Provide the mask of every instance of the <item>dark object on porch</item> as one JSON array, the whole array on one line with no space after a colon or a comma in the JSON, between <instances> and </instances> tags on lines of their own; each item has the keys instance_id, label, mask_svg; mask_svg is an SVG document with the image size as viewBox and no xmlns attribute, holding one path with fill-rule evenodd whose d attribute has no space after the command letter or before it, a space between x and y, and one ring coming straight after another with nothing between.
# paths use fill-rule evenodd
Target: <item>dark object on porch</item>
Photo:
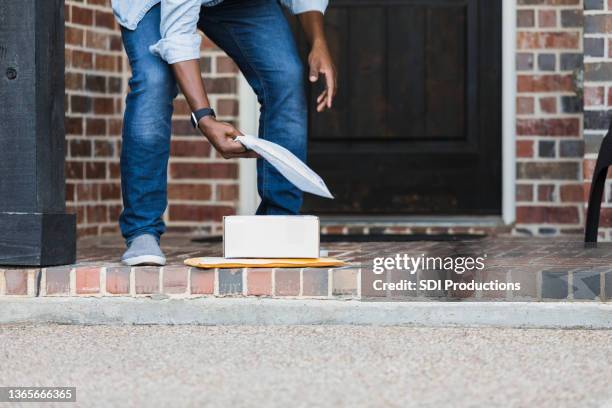
<instances>
[{"instance_id":1,"label":"dark object on porch","mask_svg":"<svg viewBox=\"0 0 612 408\"><path fill-rule=\"evenodd\" d=\"M64 0L4 0L0 10L0 101L2 105L0 116L0 265L20 265L45 266L74 263L76 252L76 220L74 214L66 214L64 165L65 147L64 114Z\"/></svg>"},{"instance_id":2,"label":"dark object on porch","mask_svg":"<svg viewBox=\"0 0 612 408\"><path fill-rule=\"evenodd\" d=\"M588 204L587 215L585 230L585 242L586 246L592 246L597 243L601 204L608 168L612 163L612 123L608 132L601 144L600 149L593 174Z\"/></svg>"},{"instance_id":3,"label":"dark object on porch","mask_svg":"<svg viewBox=\"0 0 612 408\"><path fill-rule=\"evenodd\" d=\"M348 235L342 234L322 234L320 237L320 242L361 242L365 243L372 242L403 242L426 241L442 242L451 241L472 241L486 238L486 234L376 234L372 235L364 234L352 234ZM211 236L207 237L195 238L191 241L201 243L211 243L222 242L222 236Z\"/></svg>"}]
</instances>

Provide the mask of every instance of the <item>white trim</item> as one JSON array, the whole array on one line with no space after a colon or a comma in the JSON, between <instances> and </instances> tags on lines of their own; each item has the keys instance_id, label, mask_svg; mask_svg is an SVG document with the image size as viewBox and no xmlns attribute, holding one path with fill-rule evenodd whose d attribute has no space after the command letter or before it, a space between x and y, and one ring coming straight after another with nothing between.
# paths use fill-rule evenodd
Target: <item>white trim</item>
<instances>
[{"instance_id":1,"label":"white trim","mask_svg":"<svg viewBox=\"0 0 612 408\"><path fill-rule=\"evenodd\" d=\"M502 221L507 225L514 223L516 216L516 143L515 139L516 119L516 12L516 0L502 0L502 141ZM253 214L259 200L256 187L254 164L241 159L240 174L240 214ZM253 93L245 79L241 76L239 88L240 108L240 126L244 132L256 134L259 111L259 106Z\"/></svg>"},{"instance_id":2,"label":"white trim","mask_svg":"<svg viewBox=\"0 0 612 408\"><path fill-rule=\"evenodd\" d=\"M253 159L239 159L239 197L238 214L245 215L250 215L254 214L260 201L257 191L256 168L256 161ZM258 136L259 106L256 96L248 83L241 73L239 77L238 95L239 101L239 128L243 133L254 136Z\"/></svg>"},{"instance_id":3,"label":"white trim","mask_svg":"<svg viewBox=\"0 0 612 408\"><path fill-rule=\"evenodd\" d=\"M516 30L516 0L503 0L502 33L502 104L502 217L505 224L512 224L516 218L516 144L515 140L516 118Z\"/></svg>"}]
</instances>

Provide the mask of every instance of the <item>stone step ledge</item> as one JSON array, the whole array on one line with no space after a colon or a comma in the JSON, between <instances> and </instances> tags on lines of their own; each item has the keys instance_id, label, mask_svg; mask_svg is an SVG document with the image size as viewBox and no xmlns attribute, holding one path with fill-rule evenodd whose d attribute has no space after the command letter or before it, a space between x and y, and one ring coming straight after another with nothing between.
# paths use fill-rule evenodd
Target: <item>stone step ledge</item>
<instances>
[{"instance_id":1,"label":"stone step ledge","mask_svg":"<svg viewBox=\"0 0 612 408\"><path fill-rule=\"evenodd\" d=\"M347 298L359 298L360 268L353 266L337 268L282 268L266 269L262 268L216 269L205 270L181 265L171 265L166 267L88 266L65 266L37 269L0 269L0 296L48 297L67 296L91 296L95 297L116 296L144 297L157 295L180 298L185 297L214 296L252 296L326 298L338 297Z\"/></svg>"}]
</instances>

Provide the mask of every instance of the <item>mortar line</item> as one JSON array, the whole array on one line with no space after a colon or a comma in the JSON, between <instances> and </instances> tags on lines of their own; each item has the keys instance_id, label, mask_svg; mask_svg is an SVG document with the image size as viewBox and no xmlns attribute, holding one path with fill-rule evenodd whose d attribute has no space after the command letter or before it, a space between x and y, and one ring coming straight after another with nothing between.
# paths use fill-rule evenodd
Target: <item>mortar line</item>
<instances>
[{"instance_id":1,"label":"mortar line","mask_svg":"<svg viewBox=\"0 0 612 408\"><path fill-rule=\"evenodd\" d=\"M193 295L192 294L192 281L191 283L192 275L192 267L188 267L187 272L187 283L186 294L189 296Z\"/></svg>"},{"instance_id":2,"label":"mortar line","mask_svg":"<svg viewBox=\"0 0 612 408\"><path fill-rule=\"evenodd\" d=\"M250 268L243 268L242 271L242 294L243 296L247 296L247 270Z\"/></svg>"},{"instance_id":3,"label":"mortar line","mask_svg":"<svg viewBox=\"0 0 612 408\"><path fill-rule=\"evenodd\" d=\"M271 295L274 296L275 296L276 292L276 268L273 268L271 272L271 281L272 279L271 286Z\"/></svg>"},{"instance_id":4,"label":"mortar line","mask_svg":"<svg viewBox=\"0 0 612 408\"><path fill-rule=\"evenodd\" d=\"M36 269L29 269L27 272L27 280L26 295L31 297L35 296L36 275L37 271Z\"/></svg>"},{"instance_id":5,"label":"mortar line","mask_svg":"<svg viewBox=\"0 0 612 408\"><path fill-rule=\"evenodd\" d=\"M130 288L130 294L131 296L135 296L136 292L135 285L135 275L136 271L134 270L137 268L133 267L130 267L129 270L130 270L129 274Z\"/></svg>"},{"instance_id":6,"label":"mortar line","mask_svg":"<svg viewBox=\"0 0 612 408\"><path fill-rule=\"evenodd\" d=\"M300 268L299 273L299 287L298 296L303 296L303 278L304 268Z\"/></svg>"},{"instance_id":7,"label":"mortar line","mask_svg":"<svg viewBox=\"0 0 612 408\"><path fill-rule=\"evenodd\" d=\"M163 266L161 267L159 267L158 279L158 283L159 293L162 294L163 292L163 276L165 267Z\"/></svg>"},{"instance_id":8,"label":"mortar line","mask_svg":"<svg viewBox=\"0 0 612 408\"><path fill-rule=\"evenodd\" d=\"M41 276L39 285L38 290L39 288L39 297L43 297L46 296L46 282L47 268L43 268L41 271Z\"/></svg>"},{"instance_id":9,"label":"mortar line","mask_svg":"<svg viewBox=\"0 0 612 408\"><path fill-rule=\"evenodd\" d=\"M106 289L107 275L106 277L107 268L105 267L101 267L100 270L100 280L99 285L100 283L100 289L99 293L103 296L107 296L108 295Z\"/></svg>"},{"instance_id":10,"label":"mortar line","mask_svg":"<svg viewBox=\"0 0 612 408\"><path fill-rule=\"evenodd\" d=\"M74 268L70 268L69 277L69 292L70 296L75 296L77 295L76 284L76 267Z\"/></svg>"}]
</instances>

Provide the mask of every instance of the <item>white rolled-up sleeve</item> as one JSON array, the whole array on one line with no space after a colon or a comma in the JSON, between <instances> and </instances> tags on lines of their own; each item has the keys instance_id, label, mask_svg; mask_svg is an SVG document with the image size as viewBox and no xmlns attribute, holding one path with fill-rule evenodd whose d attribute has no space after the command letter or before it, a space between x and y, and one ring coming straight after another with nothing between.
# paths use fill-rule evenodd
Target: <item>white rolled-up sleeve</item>
<instances>
[{"instance_id":1,"label":"white rolled-up sleeve","mask_svg":"<svg viewBox=\"0 0 612 408\"><path fill-rule=\"evenodd\" d=\"M328 4L328 0L280 0L293 14L298 14L310 11L318 11L324 14L327 8Z\"/></svg>"},{"instance_id":2,"label":"white rolled-up sleeve","mask_svg":"<svg viewBox=\"0 0 612 408\"><path fill-rule=\"evenodd\" d=\"M172 64L188 60L199 59L200 55L200 50L201 38L197 31L197 24L199 19L201 4L201 0L161 0L161 16L160 29L161 39L155 44L149 47L150 52L159 56L169 64Z\"/></svg>"}]
</instances>

